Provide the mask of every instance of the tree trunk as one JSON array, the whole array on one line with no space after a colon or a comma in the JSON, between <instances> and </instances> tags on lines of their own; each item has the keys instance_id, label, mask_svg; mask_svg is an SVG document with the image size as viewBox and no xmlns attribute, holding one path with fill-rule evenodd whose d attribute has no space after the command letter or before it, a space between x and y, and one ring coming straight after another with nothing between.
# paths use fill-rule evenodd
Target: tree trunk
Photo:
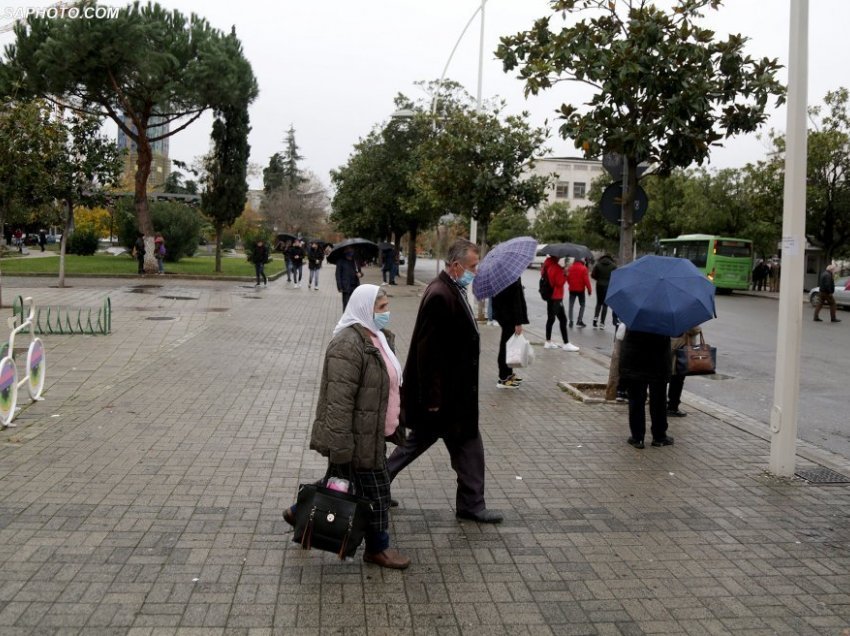
<instances>
[{"instance_id":1,"label":"tree trunk","mask_svg":"<svg viewBox=\"0 0 850 636\"><path fill-rule=\"evenodd\" d=\"M619 362L621 345L621 341L615 337L613 349L609 367L609 371L608 382L606 388L606 393L605 398L610 401L616 399L617 387L619 383Z\"/></svg>"},{"instance_id":2,"label":"tree trunk","mask_svg":"<svg viewBox=\"0 0 850 636\"><path fill-rule=\"evenodd\" d=\"M413 285L415 278L416 248L416 241L418 233L418 224L412 223L409 229L408 252L408 262L407 277L406 281L408 285Z\"/></svg>"},{"instance_id":3,"label":"tree trunk","mask_svg":"<svg viewBox=\"0 0 850 636\"><path fill-rule=\"evenodd\" d=\"M151 171L152 159L152 150L147 138L147 129L139 129L138 134L137 147L138 151L137 168L135 179L135 191L134 202L137 219L138 229L143 234L145 246L144 267L145 274L154 274L159 272L154 249L154 231L148 205L147 190L147 183Z\"/></svg>"},{"instance_id":4,"label":"tree trunk","mask_svg":"<svg viewBox=\"0 0 850 636\"><path fill-rule=\"evenodd\" d=\"M73 203L70 199L66 201L67 207L67 214L65 220L65 225L60 243L59 259L59 276L58 287L62 288L65 287L65 257L67 246L67 239L73 228Z\"/></svg>"},{"instance_id":5,"label":"tree trunk","mask_svg":"<svg viewBox=\"0 0 850 636\"><path fill-rule=\"evenodd\" d=\"M624 178L626 182L626 187L622 197L620 229L619 264L621 266L632 262L634 250L634 227L633 214L637 183L636 169L638 161L633 157L627 157Z\"/></svg>"},{"instance_id":6,"label":"tree trunk","mask_svg":"<svg viewBox=\"0 0 850 636\"><path fill-rule=\"evenodd\" d=\"M223 229L221 224L215 224L215 271L217 273L221 273L221 243L222 231Z\"/></svg>"}]
</instances>

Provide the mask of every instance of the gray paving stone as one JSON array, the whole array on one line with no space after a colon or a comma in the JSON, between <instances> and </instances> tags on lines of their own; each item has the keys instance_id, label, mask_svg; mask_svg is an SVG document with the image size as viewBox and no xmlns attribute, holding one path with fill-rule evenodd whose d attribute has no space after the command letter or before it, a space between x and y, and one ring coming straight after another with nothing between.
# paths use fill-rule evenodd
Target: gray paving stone
<instances>
[{"instance_id":1,"label":"gray paving stone","mask_svg":"<svg viewBox=\"0 0 850 636\"><path fill-rule=\"evenodd\" d=\"M445 449L438 444L400 475L392 490L402 505L391 512L391 540L414 561L410 569L400 573L297 548L279 512L291 502L298 484L320 478L324 461L308 448L323 351L341 307L330 286L309 295L274 283L260 293L231 282L157 280L148 294L129 293L136 280L80 280L60 291L41 279L4 278L4 292L34 294L42 304L79 304L112 295L114 334L104 337L45 336L49 362L45 401L23 407L16 430L0 431L0 634L281 634L290 635L475 634L496 635L593 634L817 634L840 636L850 627L850 504L846 487L818 487L765 475L769 446L744 416L687 395L690 417L673 422L676 447L637 452L626 445L626 409L618 404L586 405L559 391L555 381L595 381L608 375L590 334L575 334L583 352L567 357L542 349L520 392L497 391L492 381L498 332L482 325L481 422L487 457L487 505L507 512L500 527L457 522L453 512L455 483ZM393 328L404 361L421 287L392 289ZM173 321L145 321L153 312L178 318ZM162 295L186 295L198 300L173 302ZM527 331L539 340L542 325L531 325Z\"/></svg>"}]
</instances>

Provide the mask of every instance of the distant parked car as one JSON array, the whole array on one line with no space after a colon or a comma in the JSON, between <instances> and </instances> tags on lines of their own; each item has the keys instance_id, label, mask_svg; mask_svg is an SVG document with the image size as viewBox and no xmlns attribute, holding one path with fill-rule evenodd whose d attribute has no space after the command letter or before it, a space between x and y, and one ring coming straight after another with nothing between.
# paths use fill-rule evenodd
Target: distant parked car
<instances>
[{"instance_id":1,"label":"distant parked car","mask_svg":"<svg viewBox=\"0 0 850 636\"><path fill-rule=\"evenodd\" d=\"M535 268L540 269L547 257L546 255L538 255L536 253L532 261L529 265L529 268ZM537 244L537 251L544 248L548 244Z\"/></svg>"},{"instance_id":2,"label":"distant parked car","mask_svg":"<svg viewBox=\"0 0 850 636\"><path fill-rule=\"evenodd\" d=\"M835 287L834 298L838 306L850 309L850 277L844 277L836 280L835 283ZM814 287L810 293L810 303L814 306L817 304L819 296L819 287Z\"/></svg>"}]
</instances>

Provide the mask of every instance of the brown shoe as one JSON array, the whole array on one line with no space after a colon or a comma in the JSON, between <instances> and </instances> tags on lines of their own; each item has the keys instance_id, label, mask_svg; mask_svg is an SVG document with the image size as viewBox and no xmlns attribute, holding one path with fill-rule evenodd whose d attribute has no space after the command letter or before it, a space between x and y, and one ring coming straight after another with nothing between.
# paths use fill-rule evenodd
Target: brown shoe
<instances>
[{"instance_id":1,"label":"brown shoe","mask_svg":"<svg viewBox=\"0 0 850 636\"><path fill-rule=\"evenodd\" d=\"M364 552L363 560L368 563L372 563L382 567L401 570L407 568L411 563L410 559L401 555L397 549L393 548L388 548L379 553L374 553Z\"/></svg>"},{"instance_id":2,"label":"brown shoe","mask_svg":"<svg viewBox=\"0 0 850 636\"><path fill-rule=\"evenodd\" d=\"M295 516L291 509L292 508L286 508L283 513L283 518L285 522L289 525L293 527L296 525L296 521Z\"/></svg>"}]
</instances>

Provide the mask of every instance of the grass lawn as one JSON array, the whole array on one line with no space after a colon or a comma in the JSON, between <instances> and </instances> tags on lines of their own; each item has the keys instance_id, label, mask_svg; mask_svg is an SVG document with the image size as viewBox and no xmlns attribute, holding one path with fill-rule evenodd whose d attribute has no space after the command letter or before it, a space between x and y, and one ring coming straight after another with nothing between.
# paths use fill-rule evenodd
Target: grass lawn
<instances>
[{"instance_id":1,"label":"grass lawn","mask_svg":"<svg viewBox=\"0 0 850 636\"><path fill-rule=\"evenodd\" d=\"M183 259L176 263L165 262L165 274L185 274L214 278L218 276L254 276L254 265L243 258L222 257L222 272L218 274L214 272L215 265L214 256L197 256ZM65 264L65 275L108 275L112 274L131 275L138 273L136 260L127 255L114 256L107 254L96 254L91 256L66 255ZM0 271L6 275L37 273L58 275L59 257L13 257L0 259ZM268 276L282 271L284 264L283 257L277 257L264 268Z\"/></svg>"}]
</instances>

